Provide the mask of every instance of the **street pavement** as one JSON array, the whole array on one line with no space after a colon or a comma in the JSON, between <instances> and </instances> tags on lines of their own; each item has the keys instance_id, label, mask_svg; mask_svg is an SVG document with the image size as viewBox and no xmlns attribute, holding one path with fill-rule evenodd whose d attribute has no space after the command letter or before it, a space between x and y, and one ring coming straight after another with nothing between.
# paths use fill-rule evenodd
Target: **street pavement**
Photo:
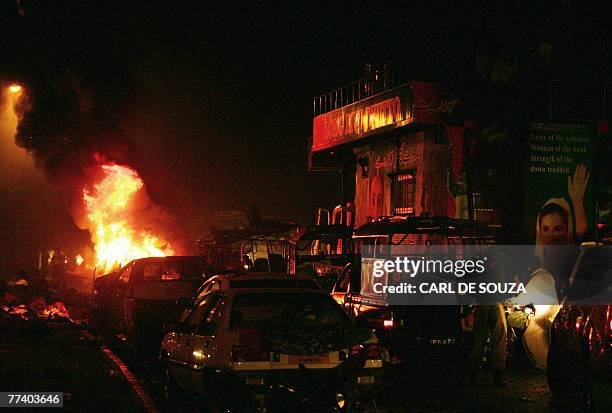
<instances>
[{"instance_id":1,"label":"street pavement","mask_svg":"<svg viewBox=\"0 0 612 413\"><path fill-rule=\"evenodd\" d=\"M511 367L506 373L505 378L508 386L501 388L492 385L492 375L484 373L480 375L477 385L473 386L468 385L467 378L462 372L456 371L447 372L437 369L425 369L421 367L414 369L403 367L388 369L386 384L377 398L377 403L380 413L429 412L458 412L473 413L477 412L524 413L547 413L586 412L582 396L578 394L554 399L549 390L544 372L526 368ZM161 386L156 365L150 363L145 365L134 366L133 370L141 380L144 386L156 401L160 411L174 412L181 411L180 407L165 405L160 393ZM599 402L592 406L591 412L609 412L612 405L612 386L597 386L596 392Z\"/></svg>"},{"instance_id":2,"label":"street pavement","mask_svg":"<svg viewBox=\"0 0 612 413\"><path fill-rule=\"evenodd\" d=\"M0 391L41 392L64 392L64 406L62 411L86 412L138 412L142 410L123 376L107 360L100 351L98 342L87 340L73 324L66 325L44 330L42 334L19 337L0 336Z\"/></svg>"},{"instance_id":3,"label":"street pavement","mask_svg":"<svg viewBox=\"0 0 612 413\"><path fill-rule=\"evenodd\" d=\"M25 337L8 340L0 340L0 391L64 391L64 411L126 411L135 412L143 410L123 376L101 353L98 342L85 338L78 329L67 327L36 337ZM380 413L419 412L510 412L533 413L579 412L585 411L582 396L573 394L557 400L549 392L544 373L532 369L511 367L506 374L507 386L502 388L494 387L490 375L482 373L476 386L468 386L465 375L458 371L448 371L420 366L416 368L393 368L388 370L386 385L377 399ZM159 370L153 360L146 362L131 362L115 349L118 355L127 361L132 371L153 399L159 410L170 412L180 411L179 406L165 404L162 397ZM612 387L596 387L596 404L592 411L609 411L612 404Z\"/></svg>"},{"instance_id":4,"label":"street pavement","mask_svg":"<svg viewBox=\"0 0 612 413\"><path fill-rule=\"evenodd\" d=\"M466 375L459 372L448 373L423 369L392 373L388 385L379 398L381 410L386 413L415 412L515 412L527 413L578 412L584 411L582 399L579 395L570 396L554 400L548 388L545 374L534 369L518 368L510 368L504 376L508 386L500 388L493 385L491 375L484 373L479 376L477 385L470 386ZM609 411L606 409L598 409L594 411Z\"/></svg>"}]
</instances>

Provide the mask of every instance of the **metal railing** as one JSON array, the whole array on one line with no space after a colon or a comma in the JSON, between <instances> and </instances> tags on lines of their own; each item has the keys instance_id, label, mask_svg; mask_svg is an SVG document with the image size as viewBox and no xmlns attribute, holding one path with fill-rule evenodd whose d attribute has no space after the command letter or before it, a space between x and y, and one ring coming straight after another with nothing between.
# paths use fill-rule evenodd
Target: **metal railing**
<instances>
[{"instance_id":1,"label":"metal railing","mask_svg":"<svg viewBox=\"0 0 612 413\"><path fill-rule=\"evenodd\" d=\"M317 116L358 102L393 88L417 81L465 81L466 79L460 78L450 79L448 74L441 80L435 74L424 71L424 67L412 61L402 61L394 64L378 66L366 65L365 76L360 79L317 96L313 97L313 117ZM612 86L608 83L547 79L549 96L546 105L550 119L579 120L609 120L612 116L612 109L610 105Z\"/></svg>"},{"instance_id":2,"label":"metal railing","mask_svg":"<svg viewBox=\"0 0 612 413\"><path fill-rule=\"evenodd\" d=\"M401 85L414 81L416 75L414 63L410 62L402 62L392 65L385 65L377 68L370 65L366 65L366 72L364 78L317 96L313 97L313 116L317 116L324 113L346 106L353 104L372 96Z\"/></svg>"}]
</instances>

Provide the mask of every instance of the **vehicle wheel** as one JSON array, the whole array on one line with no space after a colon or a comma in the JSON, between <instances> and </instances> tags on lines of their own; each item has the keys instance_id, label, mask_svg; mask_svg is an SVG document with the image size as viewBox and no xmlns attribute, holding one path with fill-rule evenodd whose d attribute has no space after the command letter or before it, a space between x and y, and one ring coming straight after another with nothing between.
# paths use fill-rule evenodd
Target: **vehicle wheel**
<instances>
[{"instance_id":1,"label":"vehicle wheel","mask_svg":"<svg viewBox=\"0 0 612 413\"><path fill-rule=\"evenodd\" d=\"M372 399L364 400L354 401L347 406L346 413L379 413L379 411L375 399L371 398Z\"/></svg>"},{"instance_id":2,"label":"vehicle wheel","mask_svg":"<svg viewBox=\"0 0 612 413\"><path fill-rule=\"evenodd\" d=\"M585 356L583 353L581 340L566 340L562 341L557 332L553 328L547 362L547 379L549 387L552 393L556 395L565 395L582 391L584 387L586 370L585 361Z\"/></svg>"},{"instance_id":3,"label":"vehicle wheel","mask_svg":"<svg viewBox=\"0 0 612 413\"><path fill-rule=\"evenodd\" d=\"M107 333L106 325L104 322L104 315L100 308L94 308L91 312L88 326L90 330L97 335L103 335Z\"/></svg>"},{"instance_id":4,"label":"vehicle wheel","mask_svg":"<svg viewBox=\"0 0 612 413\"><path fill-rule=\"evenodd\" d=\"M97 333L99 333L100 329L100 317L98 313L97 308L95 308L91 310L88 322L88 326L90 331Z\"/></svg>"},{"instance_id":5,"label":"vehicle wheel","mask_svg":"<svg viewBox=\"0 0 612 413\"><path fill-rule=\"evenodd\" d=\"M136 348L135 347L133 341L129 336L125 335L117 335L115 337L117 346L121 353L129 362L133 362L138 361Z\"/></svg>"},{"instance_id":6,"label":"vehicle wheel","mask_svg":"<svg viewBox=\"0 0 612 413\"><path fill-rule=\"evenodd\" d=\"M146 358L150 355L147 351L147 349L139 335L135 332L132 336L128 338L128 345L131 357L135 362L139 363L143 363L148 359Z\"/></svg>"},{"instance_id":7,"label":"vehicle wheel","mask_svg":"<svg viewBox=\"0 0 612 413\"><path fill-rule=\"evenodd\" d=\"M165 401L170 402L175 402L181 399L181 393L180 388L176 382L172 374L168 361L164 360L162 363L162 394Z\"/></svg>"},{"instance_id":8,"label":"vehicle wheel","mask_svg":"<svg viewBox=\"0 0 612 413\"><path fill-rule=\"evenodd\" d=\"M250 413L271 412L264 407L262 411L258 406L253 403L250 396L238 391L234 393L230 389L236 390L236 386L232 387L228 387L222 394L209 389L209 393L200 396L199 405L208 413Z\"/></svg>"},{"instance_id":9,"label":"vehicle wheel","mask_svg":"<svg viewBox=\"0 0 612 413\"><path fill-rule=\"evenodd\" d=\"M148 348L146 339L147 337L139 327L135 325L127 329L126 336L125 347L128 357L132 360L138 363L143 363L150 357L155 357L155 355L149 352L150 345Z\"/></svg>"}]
</instances>

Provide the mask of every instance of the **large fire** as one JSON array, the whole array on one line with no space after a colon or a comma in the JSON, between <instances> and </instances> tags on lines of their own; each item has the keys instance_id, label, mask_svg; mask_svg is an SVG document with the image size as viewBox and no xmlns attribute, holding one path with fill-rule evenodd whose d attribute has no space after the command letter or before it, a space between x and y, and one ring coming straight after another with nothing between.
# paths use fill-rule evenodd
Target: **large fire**
<instances>
[{"instance_id":1,"label":"large fire","mask_svg":"<svg viewBox=\"0 0 612 413\"><path fill-rule=\"evenodd\" d=\"M167 241L145 229L134 224L135 197L143 188L144 184L137 172L129 167L115 164L101 164L104 178L90 188L84 189L83 196L95 251L98 268L108 271L133 259L150 256L166 256L174 253Z\"/></svg>"}]
</instances>

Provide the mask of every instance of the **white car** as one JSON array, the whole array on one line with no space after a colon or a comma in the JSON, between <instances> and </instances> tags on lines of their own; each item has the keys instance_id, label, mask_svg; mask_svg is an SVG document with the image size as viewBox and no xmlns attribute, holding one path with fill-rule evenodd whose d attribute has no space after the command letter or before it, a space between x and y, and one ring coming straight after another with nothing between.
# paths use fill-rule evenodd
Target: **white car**
<instances>
[{"instance_id":1,"label":"white car","mask_svg":"<svg viewBox=\"0 0 612 413\"><path fill-rule=\"evenodd\" d=\"M242 396L258 394L275 385L299 392L302 387L314 383L322 388L335 386L339 370L346 365L358 366L349 374L344 371L343 386L351 388L351 392L372 388L381 383L382 379L384 349L380 348L370 331L357 328L332 298L309 278L292 275L271 273L220 274L211 278L202 286L181 318L182 322L162 340L160 357L164 368L164 389L167 396L175 396L179 391L186 390L208 395L215 405L229 402L244 403ZM342 394L335 388L327 388L341 404ZM348 362L360 358L359 365Z\"/></svg>"}]
</instances>

